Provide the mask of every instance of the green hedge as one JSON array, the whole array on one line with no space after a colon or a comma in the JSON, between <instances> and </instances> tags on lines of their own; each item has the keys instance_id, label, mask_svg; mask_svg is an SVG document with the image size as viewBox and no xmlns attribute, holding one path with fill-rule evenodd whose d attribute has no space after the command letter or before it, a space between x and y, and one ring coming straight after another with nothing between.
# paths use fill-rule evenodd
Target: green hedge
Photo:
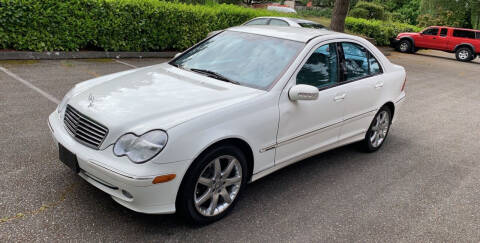
<instances>
[{"instance_id":1,"label":"green hedge","mask_svg":"<svg viewBox=\"0 0 480 243\"><path fill-rule=\"evenodd\" d=\"M285 15L277 12L244 8L239 6L225 4L210 6L191 5L153 0L0 0L0 49L30 50L37 51L55 50L68 51L85 49L94 50L123 51L147 51L182 50L189 47L204 38L208 32L240 24L254 17L269 15Z\"/></svg>"},{"instance_id":2,"label":"green hedge","mask_svg":"<svg viewBox=\"0 0 480 243\"><path fill-rule=\"evenodd\" d=\"M399 33L404 32L417 32L422 31L420 27L415 26L403 23L382 21L378 20L369 20L360 18L346 17L345 28L354 33L363 35L369 37L374 38L378 46L379 45L389 45L389 38L394 37Z\"/></svg>"},{"instance_id":3,"label":"green hedge","mask_svg":"<svg viewBox=\"0 0 480 243\"><path fill-rule=\"evenodd\" d=\"M373 19L384 20L385 18L385 12L384 7L380 4L373 2L371 2L359 1L352 10L353 12L354 13L350 12L351 17L364 17L362 16L356 16L353 14L361 14L361 15L365 14L367 15L363 18L369 19Z\"/></svg>"}]
</instances>

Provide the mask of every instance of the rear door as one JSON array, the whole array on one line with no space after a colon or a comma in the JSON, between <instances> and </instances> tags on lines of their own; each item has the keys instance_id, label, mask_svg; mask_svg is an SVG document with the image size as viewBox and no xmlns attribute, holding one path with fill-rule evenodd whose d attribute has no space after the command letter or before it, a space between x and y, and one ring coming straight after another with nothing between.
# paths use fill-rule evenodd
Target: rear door
<instances>
[{"instance_id":1,"label":"rear door","mask_svg":"<svg viewBox=\"0 0 480 243\"><path fill-rule=\"evenodd\" d=\"M377 110L377 104L385 82L382 78L383 69L375 56L359 43L347 42L340 43L343 54L341 57L341 70L344 75L341 82L346 94L344 105L345 105L344 120L339 137L339 141L353 138L366 132Z\"/></svg>"},{"instance_id":2,"label":"rear door","mask_svg":"<svg viewBox=\"0 0 480 243\"><path fill-rule=\"evenodd\" d=\"M448 33L449 29L447 28L441 28L438 36L437 37L433 37L432 42L434 49L443 50L447 50L448 46Z\"/></svg>"}]
</instances>

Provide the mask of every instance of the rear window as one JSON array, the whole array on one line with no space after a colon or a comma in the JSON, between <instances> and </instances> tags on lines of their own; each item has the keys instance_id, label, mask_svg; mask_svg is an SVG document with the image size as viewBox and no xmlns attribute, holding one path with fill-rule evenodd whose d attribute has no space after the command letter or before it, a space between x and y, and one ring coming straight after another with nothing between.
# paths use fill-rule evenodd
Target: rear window
<instances>
[{"instance_id":1,"label":"rear window","mask_svg":"<svg viewBox=\"0 0 480 243\"><path fill-rule=\"evenodd\" d=\"M453 31L453 35L454 37L465 38L475 39L476 37L475 32L466 30L460 30L456 29Z\"/></svg>"},{"instance_id":2,"label":"rear window","mask_svg":"<svg viewBox=\"0 0 480 243\"><path fill-rule=\"evenodd\" d=\"M261 19L256 19L246 23L244 25L248 26L249 25L267 25L269 19L267 18L259 18Z\"/></svg>"},{"instance_id":3,"label":"rear window","mask_svg":"<svg viewBox=\"0 0 480 243\"><path fill-rule=\"evenodd\" d=\"M312 23L298 23L301 27L308 28L321 29L325 29L325 26L321 25L322 24Z\"/></svg>"}]
</instances>

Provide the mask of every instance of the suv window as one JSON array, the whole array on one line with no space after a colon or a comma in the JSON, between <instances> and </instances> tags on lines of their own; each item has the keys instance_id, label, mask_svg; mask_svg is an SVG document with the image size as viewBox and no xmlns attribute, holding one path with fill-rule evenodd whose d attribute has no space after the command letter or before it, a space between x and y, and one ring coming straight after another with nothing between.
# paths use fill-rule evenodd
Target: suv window
<instances>
[{"instance_id":1,"label":"suv window","mask_svg":"<svg viewBox=\"0 0 480 243\"><path fill-rule=\"evenodd\" d=\"M477 38L475 36L475 32L466 30L462 30L456 29L453 31L453 35L454 37L465 38L469 38L473 39Z\"/></svg>"},{"instance_id":2,"label":"suv window","mask_svg":"<svg viewBox=\"0 0 480 243\"><path fill-rule=\"evenodd\" d=\"M336 44L332 44L334 43L324 45L316 49L309 58L297 75L297 84L304 84L311 85L316 87L321 88L334 84L338 81L338 77L337 66L338 58L336 48Z\"/></svg>"},{"instance_id":3,"label":"suv window","mask_svg":"<svg viewBox=\"0 0 480 243\"><path fill-rule=\"evenodd\" d=\"M449 29L443 28L442 27L440 34L440 36L444 36L443 37L447 36L448 30Z\"/></svg>"},{"instance_id":4,"label":"suv window","mask_svg":"<svg viewBox=\"0 0 480 243\"><path fill-rule=\"evenodd\" d=\"M280 26L288 26L290 25L286 22L282 20L275 19L271 19L269 25Z\"/></svg>"},{"instance_id":5,"label":"suv window","mask_svg":"<svg viewBox=\"0 0 480 243\"><path fill-rule=\"evenodd\" d=\"M430 28L422 32L424 35L437 35L439 30L438 28Z\"/></svg>"},{"instance_id":6,"label":"suv window","mask_svg":"<svg viewBox=\"0 0 480 243\"><path fill-rule=\"evenodd\" d=\"M480 32L476 32L476 39L480 39Z\"/></svg>"},{"instance_id":7,"label":"suv window","mask_svg":"<svg viewBox=\"0 0 480 243\"><path fill-rule=\"evenodd\" d=\"M265 18L259 18L261 19L256 19L246 23L247 24L243 24L247 26L250 25L267 25L269 19Z\"/></svg>"}]
</instances>

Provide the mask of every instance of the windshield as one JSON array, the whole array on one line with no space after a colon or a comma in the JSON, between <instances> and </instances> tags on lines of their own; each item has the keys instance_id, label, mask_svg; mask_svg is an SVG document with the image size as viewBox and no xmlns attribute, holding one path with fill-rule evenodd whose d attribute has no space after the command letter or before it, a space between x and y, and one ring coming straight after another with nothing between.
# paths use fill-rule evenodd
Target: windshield
<instances>
[{"instance_id":1,"label":"windshield","mask_svg":"<svg viewBox=\"0 0 480 243\"><path fill-rule=\"evenodd\" d=\"M260 35L230 31L226 31L209 39L183 54L179 58L169 63L180 68L194 71L220 80L265 90L269 88L279 77L296 56L303 47L304 43Z\"/></svg>"}]
</instances>

